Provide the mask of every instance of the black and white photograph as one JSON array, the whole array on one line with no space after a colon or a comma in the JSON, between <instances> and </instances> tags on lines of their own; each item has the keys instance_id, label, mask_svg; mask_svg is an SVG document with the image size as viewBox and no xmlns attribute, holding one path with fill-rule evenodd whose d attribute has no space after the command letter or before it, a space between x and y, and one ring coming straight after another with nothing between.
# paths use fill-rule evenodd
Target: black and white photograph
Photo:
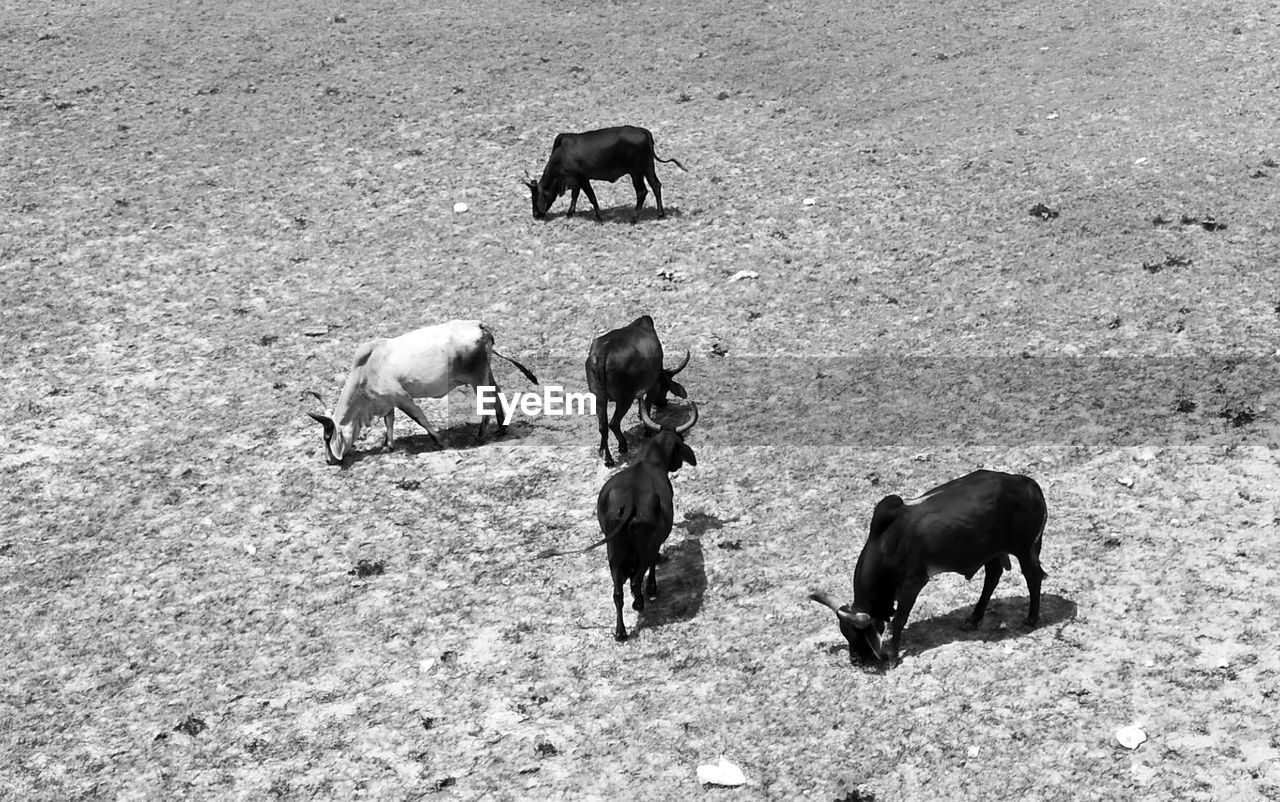
<instances>
[{"instance_id":1,"label":"black and white photograph","mask_svg":"<svg viewBox=\"0 0 1280 802\"><path fill-rule=\"evenodd\" d=\"M280 2L229 0L45 0L0 4L0 412L8 419L0 471L0 800L818 800L822 802L1280 799L1280 7L1264 2L844 2L839 0Z\"/></svg>"}]
</instances>

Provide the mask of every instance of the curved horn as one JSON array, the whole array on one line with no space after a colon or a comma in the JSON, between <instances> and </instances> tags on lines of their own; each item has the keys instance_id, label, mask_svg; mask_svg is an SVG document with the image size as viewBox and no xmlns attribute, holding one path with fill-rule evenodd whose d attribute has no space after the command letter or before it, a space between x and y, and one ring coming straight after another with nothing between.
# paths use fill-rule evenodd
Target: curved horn
<instances>
[{"instance_id":1,"label":"curved horn","mask_svg":"<svg viewBox=\"0 0 1280 802\"><path fill-rule=\"evenodd\" d=\"M642 421L646 427L654 431L661 431L663 427L652 420L646 410L647 404L643 396L640 401L640 416Z\"/></svg>"},{"instance_id":2,"label":"curved horn","mask_svg":"<svg viewBox=\"0 0 1280 802\"><path fill-rule=\"evenodd\" d=\"M684 423L674 428L675 432L682 435L689 431L697 422L699 417L698 409L695 402L690 401L690 405L693 409L692 416Z\"/></svg>"},{"instance_id":3,"label":"curved horn","mask_svg":"<svg viewBox=\"0 0 1280 802\"><path fill-rule=\"evenodd\" d=\"M321 406L323 408L327 408L324 401L320 394L314 390L307 390L306 393L314 397Z\"/></svg>"},{"instance_id":4,"label":"curved horn","mask_svg":"<svg viewBox=\"0 0 1280 802\"><path fill-rule=\"evenodd\" d=\"M860 612L851 614L851 620L854 626L859 629L865 629L870 627L872 620L870 615L864 612Z\"/></svg>"},{"instance_id":5,"label":"curved horn","mask_svg":"<svg viewBox=\"0 0 1280 802\"><path fill-rule=\"evenodd\" d=\"M814 601L824 605L828 607L839 615L840 610L838 604L833 600L829 594L821 591L815 591L810 593L809 598Z\"/></svg>"},{"instance_id":6,"label":"curved horn","mask_svg":"<svg viewBox=\"0 0 1280 802\"><path fill-rule=\"evenodd\" d=\"M669 376L674 376L681 372L687 365L690 359L690 351L686 348L686 355L677 367L667 371Z\"/></svg>"}]
</instances>

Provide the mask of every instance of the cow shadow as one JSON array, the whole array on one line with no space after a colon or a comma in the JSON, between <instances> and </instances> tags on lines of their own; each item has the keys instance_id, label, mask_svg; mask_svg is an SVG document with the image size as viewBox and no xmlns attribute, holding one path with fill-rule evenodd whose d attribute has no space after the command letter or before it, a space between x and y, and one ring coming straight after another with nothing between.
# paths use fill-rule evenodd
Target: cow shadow
<instances>
[{"instance_id":1,"label":"cow shadow","mask_svg":"<svg viewBox=\"0 0 1280 802\"><path fill-rule=\"evenodd\" d=\"M517 441L529 435L534 427L526 420L514 420L502 436L497 436L495 424L491 420L485 427L483 442L476 437L478 421L459 423L443 428L436 427L441 435L439 447L426 432L397 436L394 449L389 452L379 446L381 434L370 438L367 446L359 446L355 451L349 451L343 463L345 467L351 467L367 459L382 457L394 453L399 453L414 456L426 453L449 451L466 451L487 446L493 443L508 443Z\"/></svg>"},{"instance_id":2,"label":"cow shadow","mask_svg":"<svg viewBox=\"0 0 1280 802\"><path fill-rule=\"evenodd\" d=\"M1028 629L1022 623L1026 615L1029 596L993 598L979 627L970 631L962 626L973 610L973 605L969 604L930 618L909 621L904 637L903 655L920 654L951 643L971 641L1000 642L1025 636L1033 632L1064 623L1076 618L1078 610L1076 603L1056 594L1042 594L1040 619L1036 629Z\"/></svg>"},{"instance_id":3,"label":"cow shadow","mask_svg":"<svg viewBox=\"0 0 1280 802\"><path fill-rule=\"evenodd\" d=\"M634 201L633 203L601 207L601 224L632 224L632 216L634 212ZM559 212L548 212L546 220L565 219L571 223L580 218L595 223L594 213L588 203L585 213L580 206L572 217L568 217L567 208ZM648 223L663 222L664 218L658 218L656 208L652 206L651 199L641 211L635 223ZM682 209L664 204L665 218L678 218L684 215Z\"/></svg>"},{"instance_id":4,"label":"cow shadow","mask_svg":"<svg viewBox=\"0 0 1280 802\"><path fill-rule=\"evenodd\" d=\"M692 620L700 611L707 586L707 579L702 544L699 538L687 534L679 543L665 549L657 568L659 596L656 600L648 601L645 610L639 613L636 630L660 627L673 622Z\"/></svg>"}]
</instances>

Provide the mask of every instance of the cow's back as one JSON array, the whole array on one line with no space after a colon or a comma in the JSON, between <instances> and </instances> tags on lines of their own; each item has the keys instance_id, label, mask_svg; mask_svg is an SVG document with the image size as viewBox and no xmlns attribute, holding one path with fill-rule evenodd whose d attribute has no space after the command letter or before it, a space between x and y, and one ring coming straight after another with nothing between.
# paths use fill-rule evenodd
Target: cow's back
<instances>
[{"instance_id":1,"label":"cow's back","mask_svg":"<svg viewBox=\"0 0 1280 802\"><path fill-rule=\"evenodd\" d=\"M394 380L413 398L434 398L443 396L453 388L485 377L492 337L477 320L455 320L450 322L420 328L388 340L374 356L380 359L380 373L386 380Z\"/></svg>"}]
</instances>

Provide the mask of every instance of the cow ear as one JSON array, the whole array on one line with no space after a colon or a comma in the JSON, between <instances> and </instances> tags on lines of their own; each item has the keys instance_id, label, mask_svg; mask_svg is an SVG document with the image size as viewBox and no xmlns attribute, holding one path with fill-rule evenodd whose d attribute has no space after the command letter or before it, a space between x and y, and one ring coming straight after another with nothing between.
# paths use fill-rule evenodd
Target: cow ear
<instances>
[{"instance_id":1,"label":"cow ear","mask_svg":"<svg viewBox=\"0 0 1280 802\"><path fill-rule=\"evenodd\" d=\"M687 392L683 385L673 380L668 376L667 382L669 392L682 399L687 399Z\"/></svg>"},{"instance_id":2,"label":"cow ear","mask_svg":"<svg viewBox=\"0 0 1280 802\"><path fill-rule=\"evenodd\" d=\"M691 466L696 466L697 464L696 458L691 448L686 443L681 443L679 447L679 453L683 462Z\"/></svg>"}]
</instances>

